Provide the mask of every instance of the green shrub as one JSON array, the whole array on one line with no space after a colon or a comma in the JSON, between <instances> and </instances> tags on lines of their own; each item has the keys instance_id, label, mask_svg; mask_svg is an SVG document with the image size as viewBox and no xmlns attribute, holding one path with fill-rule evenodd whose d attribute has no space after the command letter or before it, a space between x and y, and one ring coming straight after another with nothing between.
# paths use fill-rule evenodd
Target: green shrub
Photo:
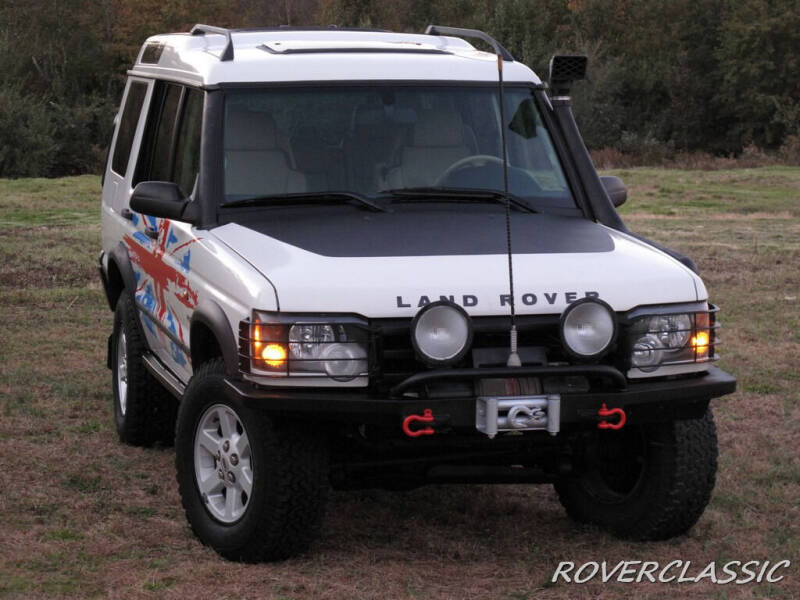
<instances>
[{"instance_id":1,"label":"green shrub","mask_svg":"<svg viewBox=\"0 0 800 600\"><path fill-rule=\"evenodd\" d=\"M0 88L0 177L16 177L39 176L48 174L57 159L58 145L53 139L55 128L52 117L44 102L37 98L23 94L18 87L4 86Z\"/></svg>"},{"instance_id":2,"label":"green shrub","mask_svg":"<svg viewBox=\"0 0 800 600\"><path fill-rule=\"evenodd\" d=\"M51 166L51 174L55 176L72 175L87 173L100 173L103 166L106 148L111 135L113 123L114 109L108 101L92 101L86 104L71 106L50 104L50 114L54 125L53 140L59 150Z\"/></svg>"}]
</instances>

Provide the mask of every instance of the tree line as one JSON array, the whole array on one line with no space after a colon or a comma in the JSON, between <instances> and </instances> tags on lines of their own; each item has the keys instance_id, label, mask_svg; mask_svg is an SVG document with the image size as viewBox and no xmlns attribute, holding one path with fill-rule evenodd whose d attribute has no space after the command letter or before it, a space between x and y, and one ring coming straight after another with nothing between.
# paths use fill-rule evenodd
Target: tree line
<instances>
[{"instance_id":1,"label":"tree line","mask_svg":"<svg viewBox=\"0 0 800 600\"><path fill-rule=\"evenodd\" d=\"M0 177L55 176L101 171L126 73L147 36L170 31L186 31L197 22L233 27L336 24L343 27L369 27L421 33L429 22L485 30L501 41L515 56L545 78L552 53L582 53L590 56L588 79L575 87L575 112L590 149L610 148L629 154L700 152L732 157L751 147L772 153L800 143L800 13L796 0L391 0L279 0L259 3L243 0L210 0L200 3L183 0L5 0L0 9Z\"/></svg>"}]
</instances>

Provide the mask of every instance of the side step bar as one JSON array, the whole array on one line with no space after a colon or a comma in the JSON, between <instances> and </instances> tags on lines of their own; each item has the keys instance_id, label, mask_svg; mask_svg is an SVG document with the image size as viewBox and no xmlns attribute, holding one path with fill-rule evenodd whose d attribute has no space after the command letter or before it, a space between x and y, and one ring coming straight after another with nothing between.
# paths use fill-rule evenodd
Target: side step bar
<instances>
[{"instance_id":1,"label":"side step bar","mask_svg":"<svg viewBox=\"0 0 800 600\"><path fill-rule=\"evenodd\" d=\"M142 361L149 372L172 394L177 398L181 399L185 389L185 385L167 369L161 363L156 357L148 353L142 356Z\"/></svg>"}]
</instances>

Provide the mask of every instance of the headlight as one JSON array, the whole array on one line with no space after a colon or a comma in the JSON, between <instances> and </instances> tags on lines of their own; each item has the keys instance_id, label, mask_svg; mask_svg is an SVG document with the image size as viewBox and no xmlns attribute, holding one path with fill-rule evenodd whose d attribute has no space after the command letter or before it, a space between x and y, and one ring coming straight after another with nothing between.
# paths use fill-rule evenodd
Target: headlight
<instances>
[{"instance_id":1,"label":"headlight","mask_svg":"<svg viewBox=\"0 0 800 600\"><path fill-rule=\"evenodd\" d=\"M664 347L659 338L654 335L648 334L636 339L633 345L633 351L631 357L631 362L633 366L645 370L652 367L657 367L661 362Z\"/></svg>"},{"instance_id":2,"label":"headlight","mask_svg":"<svg viewBox=\"0 0 800 600\"><path fill-rule=\"evenodd\" d=\"M367 324L355 319L343 317L341 322L334 318L330 320L306 315L290 315L274 313L266 313L255 311L249 327L249 341L250 373L277 376L321 376L344 382L368 374L368 347L369 337Z\"/></svg>"},{"instance_id":3,"label":"headlight","mask_svg":"<svg viewBox=\"0 0 800 600\"><path fill-rule=\"evenodd\" d=\"M665 350L670 351L678 351L684 347L691 336L692 328L692 318L690 314L677 314L675 315L665 315L655 316L650 318L647 326L650 334L656 336Z\"/></svg>"},{"instance_id":4,"label":"headlight","mask_svg":"<svg viewBox=\"0 0 800 600\"><path fill-rule=\"evenodd\" d=\"M413 346L422 359L432 365L441 365L452 364L459 361L465 354L470 346L472 338L472 329L469 317L464 309L453 303L445 301L438 301L427 305L417 313L412 323L411 332Z\"/></svg>"},{"instance_id":5,"label":"headlight","mask_svg":"<svg viewBox=\"0 0 800 600\"><path fill-rule=\"evenodd\" d=\"M561 335L564 346L570 353L579 358L586 359L598 358L608 351L616 336L616 318L612 309L604 302L595 298L587 298L571 303L561 316Z\"/></svg>"},{"instance_id":6,"label":"headlight","mask_svg":"<svg viewBox=\"0 0 800 600\"><path fill-rule=\"evenodd\" d=\"M641 377L651 375L672 374L697 371L706 368L697 366L718 359L714 349L718 341L715 336L716 324L714 314L718 310L703 303L695 311L687 312L668 313L666 308L640 309L633 313L627 336L631 369L628 377ZM646 314L649 310L661 314Z\"/></svg>"},{"instance_id":7,"label":"headlight","mask_svg":"<svg viewBox=\"0 0 800 600\"><path fill-rule=\"evenodd\" d=\"M367 369L367 353L365 344L359 343L357 334L352 329L349 333L345 325L295 324L289 330L289 353L292 358L290 373L317 373L324 372L327 376L337 379L348 380L365 373Z\"/></svg>"}]
</instances>

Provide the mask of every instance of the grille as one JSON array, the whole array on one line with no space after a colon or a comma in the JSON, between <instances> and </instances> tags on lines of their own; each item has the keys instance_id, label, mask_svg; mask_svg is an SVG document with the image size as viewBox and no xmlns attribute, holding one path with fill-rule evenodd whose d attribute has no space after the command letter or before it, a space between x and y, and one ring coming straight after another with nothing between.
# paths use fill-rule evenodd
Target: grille
<instances>
[{"instance_id":1,"label":"grille","mask_svg":"<svg viewBox=\"0 0 800 600\"><path fill-rule=\"evenodd\" d=\"M418 359L412 346L410 329L411 319L375 320L371 323L375 361L370 376L371 385L383 390L416 373L424 371L429 368L425 363ZM520 348L528 346L546 346L548 350L548 359L552 361L562 359L558 326L558 317L546 316L526 316L517 318L518 342ZM474 333L472 349L493 348L508 349L510 324L508 317L480 317L472 319ZM473 367L472 353L468 352L464 359L456 367Z\"/></svg>"}]
</instances>

